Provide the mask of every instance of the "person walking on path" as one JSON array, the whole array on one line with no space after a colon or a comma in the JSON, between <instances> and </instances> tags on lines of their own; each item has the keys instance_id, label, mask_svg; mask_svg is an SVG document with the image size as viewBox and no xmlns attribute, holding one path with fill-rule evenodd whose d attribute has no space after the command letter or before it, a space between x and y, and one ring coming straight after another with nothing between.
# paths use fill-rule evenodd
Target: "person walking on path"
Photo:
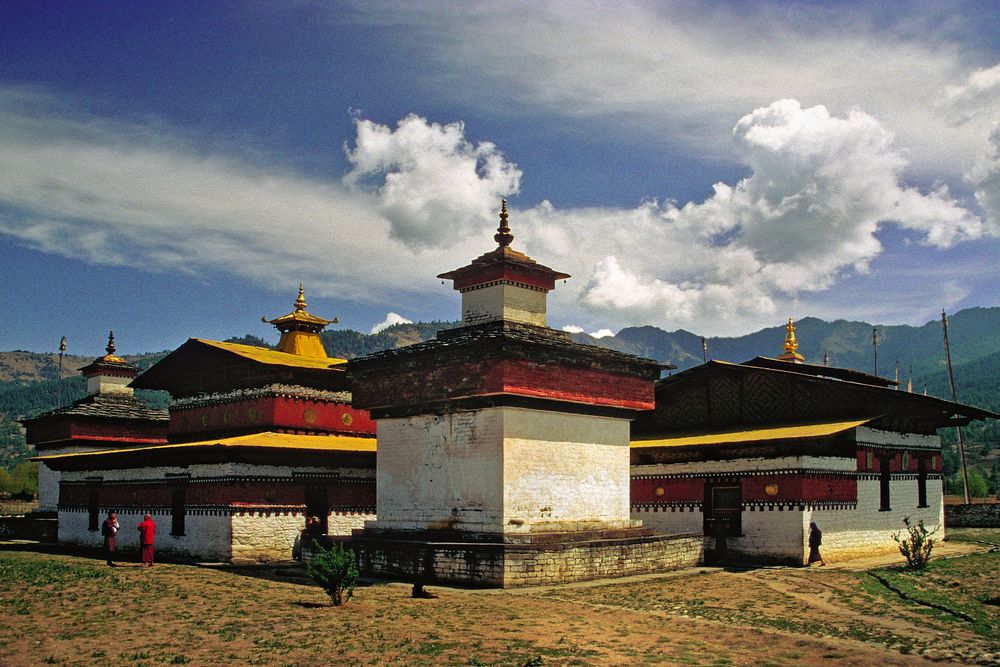
<instances>
[{"instance_id":1,"label":"person walking on path","mask_svg":"<svg viewBox=\"0 0 1000 667\"><path fill-rule=\"evenodd\" d=\"M825 562L821 556L819 548L822 542L822 533L814 521L809 523L809 535L808 542L810 550L808 561L809 565L818 561L821 566L825 566Z\"/></svg>"},{"instance_id":2,"label":"person walking on path","mask_svg":"<svg viewBox=\"0 0 1000 667\"><path fill-rule=\"evenodd\" d=\"M102 532L104 543L104 548L108 566L114 566L113 557L116 550L116 535L120 526L115 512L109 512L107 517L102 524Z\"/></svg>"},{"instance_id":3,"label":"person walking on path","mask_svg":"<svg viewBox=\"0 0 1000 667\"><path fill-rule=\"evenodd\" d=\"M156 524L152 519L151 515L147 513L144 517L143 521L138 524L138 529L140 538L141 562L143 566L153 566L154 554L153 545L154 541Z\"/></svg>"}]
</instances>

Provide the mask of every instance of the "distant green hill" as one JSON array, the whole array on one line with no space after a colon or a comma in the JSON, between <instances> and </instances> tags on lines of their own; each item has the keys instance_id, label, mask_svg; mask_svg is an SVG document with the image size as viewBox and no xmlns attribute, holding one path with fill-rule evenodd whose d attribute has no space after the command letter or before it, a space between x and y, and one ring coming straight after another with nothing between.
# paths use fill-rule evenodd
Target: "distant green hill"
<instances>
[{"instance_id":1,"label":"distant green hill","mask_svg":"<svg viewBox=\"0 0 1000 667\"><path fill-rule=\"evenodd\" d=\"M959 401L1000 413L1000 308L970 308L949 316L949 330ZM31 454L24 444L23 432L14 420L53 409L56 395L57 355L20 352L0 352L0 465L8 467ZM912 366L914 391L950 399L943 352L943 333L940 321L932 321L920 326L879 326L879 375L892 379L899 362L901 390L905 390ZM842 320L831 322L809 317L796 321L799 349L808 363L821 364L825 353L832 365L873 373L872 324ZM684 330L670 332L651 326L624 328L615 336L596 339L583 333L572 336L575 340L673 364L682 370L702 363L701 336ZM455 322L397 324L373 335L345 329L325 331L321 337L329 355L349 359L426 340L440 330L457 326ZM781 353L785 326L774 326L741 337L707 338L708 352L711 359L739 362L758 356L776 356ZM975 422L966 429L970 464L993 482L994 467L1000 464L1000 421ZM68 356L64 361L63 376L63 403L68 403L83 396L84 385L76 370L92 360ZM167 352L128 357L129 361L145 369ZM262 346L274 346L258 336L246 335L229 341ZM955 471L958 460L954 450L946 449L947 472ZM947 448L955 439L953 429L941 432ZM166 397L153 392L151 398L157 405L166 405Z\"/></svg>"}]
</instances>

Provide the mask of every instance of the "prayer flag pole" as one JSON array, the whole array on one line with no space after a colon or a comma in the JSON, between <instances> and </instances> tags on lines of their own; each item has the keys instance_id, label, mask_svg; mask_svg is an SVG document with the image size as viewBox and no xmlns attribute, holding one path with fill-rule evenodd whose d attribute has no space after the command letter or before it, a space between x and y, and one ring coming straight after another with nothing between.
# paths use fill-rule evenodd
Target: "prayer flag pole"
<instances>
[{"instance_id":1,"label":"prayer flag pole","mask_svg":"<svg viewBox=\"0 0 1000 667\"><path fill-rule=\"evenodd\" d=\"M944 309L942 309L942 318L944 334L944 343L949 382L951 391L952 401L957 403L957 393L953 375L948 334L948 323L946 314ZM956 427L957 432L962 465L964 498L965 504L970 504L971 502L968 479L965 446L963 432L960 426Z\"/></svg>"},{"instance_id":2,"label":"prayer flag pole","mask_svg":"<svg viewBox=\"0 0 1000 667\"><path fill-rule=\"evenodd\" d=\"M873 355L874 361L873 365L874 369L874 375L878 377L878 360L877 351L878 341L877 328L873 326L872 331L872 335Z\"/></svg>"},{"instance_id":3,"label":"prayer flag pole","mask_svg":"<svg viewBox=\"0 0 1000 667\"><path fill-rule=\"evenodd\" d=\"M62 336L59 345L59 362L57 380L57 399L56 406L57 408L62 406L61 393L62 395L62 376L63 360L64 354L67 348L67 340L65 336Z\"/></svg>"}]
</instances>

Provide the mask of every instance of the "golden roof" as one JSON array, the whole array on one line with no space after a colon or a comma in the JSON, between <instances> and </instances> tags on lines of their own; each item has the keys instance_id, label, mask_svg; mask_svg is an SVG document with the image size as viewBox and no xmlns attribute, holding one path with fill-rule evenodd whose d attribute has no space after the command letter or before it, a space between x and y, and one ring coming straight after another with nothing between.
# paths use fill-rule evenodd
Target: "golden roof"
<instances>
[{"instance_id":1,"label":"golden roof","mask_svg":"<svg viewBox=\"0 0 1000 667\"><path fill-rule=\"evenodd\" d=\"M194 338L197 342L230 352L251 360L264 364L316 369L326 369L348 363L345 359L326 357L320 358L315 356L294 354L282 351L241 344Z\"/></svg>"},{"instance_id":2,"label":"golden roof","mask_svg":"<svg viewBox=\"0 0 1000 667\"><path fill-rule=\"evenodd\" d=\"M719 445L777 440L809 438L829 436L849 430L869 422L872 418L858 420L814 423L791 426L758 428L745 430L711 431L663 438L635 439L630 442L630 448L695 446L704 445Z\"/></svg>"},{"instance_id":3,"label":"golden roof","mask_svg":"<svg viewBox=\"0 0 1000 667\"><path fill-rule=\"evenodd\" d=\"M305 300L303 284L300 283L298 296L294 304L294 310L289 314L270 320L265 317L261 318L262 322L269 323L275 326L282 334L278 344L278 349L283 352L294 355L324 359L328 358L318 334L329 324L338 322L337 318L329 320L313 315L306 310L307 304Z\"/></svg>"},{"instance_id":4,"label":"golden roof","mask_svg":"<svg viewBox=\"0 0 1000 667\"><path fill-rule=\"evenodd\" d=\"M196 448L232 447L274 449L291 449L319 451L376 452L377 439L338 435L305 435L278 433L269 431L260 433L210 440L129 448L121 448L91 452L84 452L34 457L33 460L47 461L52 460L66 460L83 456L105 456L125 453L176 450Z\"/></svg>"}]
</instances>

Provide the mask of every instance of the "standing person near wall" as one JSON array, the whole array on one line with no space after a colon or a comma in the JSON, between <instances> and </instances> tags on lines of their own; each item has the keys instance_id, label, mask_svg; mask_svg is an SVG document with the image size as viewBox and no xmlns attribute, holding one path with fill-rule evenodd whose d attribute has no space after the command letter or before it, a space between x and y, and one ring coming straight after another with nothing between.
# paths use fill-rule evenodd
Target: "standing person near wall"
<instances>
[{"instance_id":1,"label":"standing person near wall","mask_svg":"<svg viewBox=\"0 0 1000 667\"><path fill-rule=\"evenodd\" d=\"M809 565L818 561L821 566L825 566L825 562L821 556L819 548L822 542L822 533L814 521L809 523L809 535L808 542L810 550L808 561Z\"/></svg>"},{"instance_id":2,"label":"standing person near wall","mask_svg":"<svg viewBox=\"0 0 1000 667\"><path fill-rule=\"evenodd\" d=\"M139 532L141 556L141 562L143 566L153 566L154 553L153 546L156 525L151 516L148 512L144 517L143 521L139 523L137 528Z\"/></svg>"},{"instance_id":3,"label":"standing person near wall","mask_svg":"<svg viewBox=\"0 0 1000 667\"><path fill-rule=\"evenodd\" d=\"M102 524L102 532L104 543L104 548L108 566L114 566L113 560L113 556L116 550L116 535L120 526L115 512L109 512L107 517Z\"/></svg>"}]
</instances>

